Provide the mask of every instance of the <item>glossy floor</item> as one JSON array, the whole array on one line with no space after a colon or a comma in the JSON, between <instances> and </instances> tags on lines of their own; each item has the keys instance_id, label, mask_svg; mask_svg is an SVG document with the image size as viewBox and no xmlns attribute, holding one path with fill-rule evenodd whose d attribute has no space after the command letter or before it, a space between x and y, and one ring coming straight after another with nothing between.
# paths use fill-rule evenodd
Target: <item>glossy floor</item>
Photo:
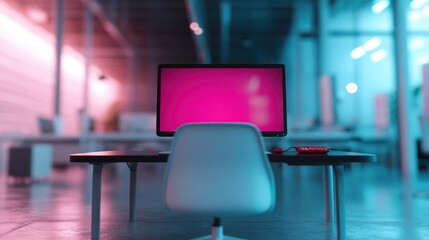
<instances>
[{"instance_id":1,"label":"glossy floor","mask_svg":"<svg viewBox=\"0 0 429 240\"><path fill-rule=\"evenodd\" d=\"M0 239L89 239L91 235L90 220L91 213L90 188L91 175L86 165L75 165L64 169L55 169L48 181L33 183L18 183L2 174L0 188ZM429 175L427 171L421 171L416 181L402 181L398 171L378 164L348 166L345 175L346 217L346 239L429 239ZM128 222L128 171L126 165L109 165L103 171L101 218L101 239L146 239L150 240L179 239L187 239L209 234L211 219L204 217L179 217L168 212L164 207L161 190L164 168L164 164L145 164L139 166L138 172L137 203L137 221L133 223ZM277 182L277 205L273 212L265 215L248 218L229 218L223 220L226 234L249 239L335 239L335 229L324 221L323 167L291 167L279 164L273 164Z\"/></svg>"}]
</instances>

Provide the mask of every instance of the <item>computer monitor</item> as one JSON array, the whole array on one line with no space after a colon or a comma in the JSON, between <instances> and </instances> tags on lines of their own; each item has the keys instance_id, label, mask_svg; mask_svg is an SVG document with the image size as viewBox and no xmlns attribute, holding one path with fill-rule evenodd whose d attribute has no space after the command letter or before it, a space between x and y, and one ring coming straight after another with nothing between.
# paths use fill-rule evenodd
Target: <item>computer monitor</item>
<instances>
[{"instance_id":1,"label":"computer monitor","mask_svg":"<svg viewBox=\"0 0 429 240\"><path fill-rule=\"evenodd\" d=\"M286 91L285 68L283 64L234 65L216 64L196 64L192 65L186 64L162 64L158 66L157 105L157 127L156 131L158 136L173 136L178 127L187 123L216 122L245 122L255 124L261 131L263 136L283 136L287 135L286 100Z\"/></svg>"}]
</instances>

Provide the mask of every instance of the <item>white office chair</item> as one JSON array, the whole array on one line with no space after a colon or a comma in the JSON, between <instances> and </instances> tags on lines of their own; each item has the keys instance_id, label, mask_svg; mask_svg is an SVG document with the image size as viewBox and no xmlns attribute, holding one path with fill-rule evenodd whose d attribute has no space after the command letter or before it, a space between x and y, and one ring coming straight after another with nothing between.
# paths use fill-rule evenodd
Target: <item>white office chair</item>
<instances>
[{"instance_id":1,"label":"white office chair","mask_svg":"<svg viewBox=\"0 0 429 240\"><path fill-rule=\"evenodd\" d=\"M271 166L265 153L264 143L259 130L251 124L239 123L203 123L182 125L175 134L166 170L164 191L167 208L179 214L183 214L214 217L211 235L197 239L209 239L216 240L237 238L223 236L223 228L220 223L220 218L227 216L244 216L260 214L270 211L275 205L275 185Z\"/></svg>"}]
</instances>

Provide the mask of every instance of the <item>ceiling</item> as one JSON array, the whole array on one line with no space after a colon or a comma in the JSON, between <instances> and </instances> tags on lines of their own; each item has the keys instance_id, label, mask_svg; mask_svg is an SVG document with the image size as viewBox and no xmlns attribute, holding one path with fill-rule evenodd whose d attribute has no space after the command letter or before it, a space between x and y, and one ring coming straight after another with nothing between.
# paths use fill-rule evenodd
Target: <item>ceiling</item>
<instances>
[{"instance_id":1,"label":"ceiling","mask_svg":"<svg viewBox=\"0 0 429 240\"><path fill-rule=\"evenodd\" d=\"M124 80L130 77L130 57L134 56L138 66L154 66L160 63L275 63L279 62L286 37L291 25L293 11L292 0L248 0L244 1L236 0L189 0L184 1L168 0L101 0L88 4L91 0L64 0L64 43L73 47L84 54L85 50L84 38L85 34L85 7L90 6L91 11L94 15L93 48L93 62L108 74L120 80ZM57 0L5 0L11 5L17 8L25 15L30 16L29 12L35 9L45 15L44 21L34 20L49 31L55 34ZM198 36L191 31L188 24L195 20L203 30L203 34ZM138 72L142 67L137 67Z\"/></svg>"}]
</instances>

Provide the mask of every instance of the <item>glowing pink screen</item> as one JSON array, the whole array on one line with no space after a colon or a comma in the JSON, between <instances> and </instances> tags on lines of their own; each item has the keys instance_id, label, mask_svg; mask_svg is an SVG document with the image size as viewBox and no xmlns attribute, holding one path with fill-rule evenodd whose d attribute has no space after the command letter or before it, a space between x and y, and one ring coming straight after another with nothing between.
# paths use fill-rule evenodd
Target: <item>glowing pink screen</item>
<instances>
[{"instance_id":1,"label":"glowing pink screen","mask_svg":"<svg viewBox=\"0 0 429 240\"><path fill-rule=\"evenodd\" d=\"M263 132L282 132L285 128L284 97L283 68L271 68L161 68L159 83L159 131L164 132L174 132L181 124L197 122L249 122L255 124Z\"/></svg>"}]
</instances>

